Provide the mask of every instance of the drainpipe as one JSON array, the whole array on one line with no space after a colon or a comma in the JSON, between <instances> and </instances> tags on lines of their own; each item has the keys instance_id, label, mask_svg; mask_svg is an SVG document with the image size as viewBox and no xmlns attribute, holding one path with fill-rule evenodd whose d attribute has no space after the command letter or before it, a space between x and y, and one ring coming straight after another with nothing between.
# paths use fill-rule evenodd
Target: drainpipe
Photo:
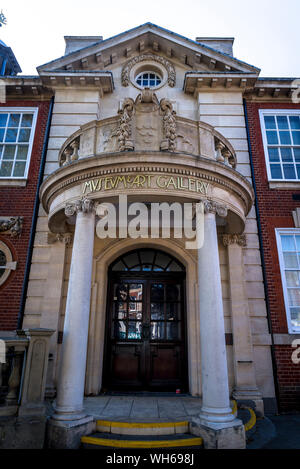
<instances>
[{"instance_id":1,"label":"drainpipe","mask_svg":"<svg viewBox=\"0 0 300 469\"><path fill-rule=\"evenodd\" d=\"M32 258L34 241L36 227L38 215L39 205L39 192L43 179L48 143L50 129L53 109L54 101L54 97L52 97L50 103L46 127L43 145L40 165L35 199L34 208L32 220L29 243L26 261L25 271L23 284L22 289L20 305L18 316L17 329L21 329L22 327L23 320L29 280L29 275Z\"/></svg>"},{"instance_id":2,"label":"drainpipe","mask_svg":"<svg viewBox=\"0 0 300 469\"><path fill-rule=\"evenodd\" d=\"M252 150L250 138L247 108L246 100L243 98L244 111L246 128L248 143L252 182L255 196L255 206L257 222L258 230L259 243L261 256L264 291L266 304L268 327L271 338L271 355L274 378L274 382L275 392L277 403L278 412L280 413L280 408L279 389L277 367L276 359L275 354L275 346L270 311L270 306L268 294L268 285L267 280L263 246L262 233L257 193L256 185L253 162Z\"/></svg>"}]
</instances>

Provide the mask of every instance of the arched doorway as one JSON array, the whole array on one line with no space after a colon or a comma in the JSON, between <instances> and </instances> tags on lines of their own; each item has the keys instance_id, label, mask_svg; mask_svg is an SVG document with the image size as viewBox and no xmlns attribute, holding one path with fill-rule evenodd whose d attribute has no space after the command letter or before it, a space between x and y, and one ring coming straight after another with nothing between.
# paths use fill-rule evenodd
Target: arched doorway
<instances>
[{"instance_id":1,"label":"arched doorway","mask_svg":"<svg viewBox=\"0 0 300 469\"><path fill-rule=\"evenodd\" d=\"M110 390L125 390L172 391L178 390L187 391L186 327L185 322L185 268L180 262L169 254L157 249L141 248L127 253L115 260L110 266L108 272L109 283L108 288L106 340L104 365L103 388Z\"/></svg>"}]
</instances>

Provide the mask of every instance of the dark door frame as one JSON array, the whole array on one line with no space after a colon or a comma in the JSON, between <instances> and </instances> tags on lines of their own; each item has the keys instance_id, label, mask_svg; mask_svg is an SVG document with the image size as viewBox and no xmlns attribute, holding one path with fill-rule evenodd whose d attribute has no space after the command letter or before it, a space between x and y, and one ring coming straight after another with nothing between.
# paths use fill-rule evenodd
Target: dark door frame
<instances>
[{"instance_id":1,"label":"dark door frame","mask_svg":"<svg viewBox=\"0 0 300 469\"><path fill-rule=\"evenodd\" d=\"M104 350L103 383L102 388L103 391L111 390L126 391L130 390L135 391L174 391L179 387L182 392L188 392L188 374L187 339L187 326L186 303L186 290L185 281L186 275L185 271L181 272L157 272L137 271L131 272L127 271L115 272L110 269L108 271L108 282L106 312L106 324ZM113 340L111 339L112 317L113 287L115 282L127 281L138 283L145 283L148 289L151 282L178 283L181 285L182 297L182 337L180 342L181 358L181 371L182 369L181 383L170 382L169 385L157 386L149 386L149 375L148 382L140 386L137 382L130 385L117 385L111 383L111 379L112 355ZM149 342L148 349L143 358L150 361L150 348L151 342ZM150 297L144 300L148 303L147 307L149 308L150 301ZM135 342L144 345L143 340ZM149 370L151 364L147 363L146 367ZM163 340L160 346L164 347ZM174 343L174 354L176 348ZM132 345L135 343L132 340Z\"/></svg>"}]
</instances>

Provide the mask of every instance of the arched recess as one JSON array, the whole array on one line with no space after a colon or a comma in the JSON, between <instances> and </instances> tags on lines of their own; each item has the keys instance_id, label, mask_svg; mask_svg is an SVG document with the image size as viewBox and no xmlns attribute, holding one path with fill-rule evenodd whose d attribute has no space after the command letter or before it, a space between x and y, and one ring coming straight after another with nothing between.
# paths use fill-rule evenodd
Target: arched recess
<instances>
[{"instance_id":1,"label":"arched recess","mask_svg":"<svg viewBox=\"0 0 300 469\"><path fill-rule=\"evenodd\" d=\"M177 259L183 264L186 270L186 316L187 338L188 374L189 391L192 395L199 396L201 392L200 344L199 341L200 333L199 328L197 282L197 260L193 252L185 249L184 244L176 240L164 239L136 239L133 244L132 239L125 239L113 242L107 247L95 256L93 270L92 295L89 333L88 352L86 376L86 387L85 391L86 395L96 395L100 392L102 384L103 365L106 313L108 278L108 267L121 255L134 249L143 248L152 248L164 251Z\"/></svg>"}]
</instances>

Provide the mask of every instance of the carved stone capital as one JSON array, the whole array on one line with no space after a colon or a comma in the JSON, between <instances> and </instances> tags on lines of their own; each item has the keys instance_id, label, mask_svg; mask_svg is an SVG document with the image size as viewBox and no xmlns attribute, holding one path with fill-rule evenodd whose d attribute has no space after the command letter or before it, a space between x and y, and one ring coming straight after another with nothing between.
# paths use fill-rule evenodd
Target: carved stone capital
<instances>
[{"instance_id":1,"label":"carved stone capital","mask_svg":"<svg viewBox=\"0 0 300 469\"><path fill-rule=\"evenodd\" d=\"M20 237L22 229L23 221L23 217L1 217L0 220L0 233L7 234L11 234L9 235L13 238Z\"/></svg>"},{"instance_id":2,"label":"carved stone capital","mask_svg":"<svg viewBox=\"0 0 300 469\"><path fill-rule=\"evenodd\" d=\"M48 244L53 244L56 242L63 242L66 246L70 246L72 243L73 238L73 234L71 233L53 233L49 232L48 235Z\"/></svg>"},{"instance_id":3,"label":"carved stone capital","mask_svg":"<svg viewBox=\"0 0 300 469\"><path fill-rule=\"evenodd\" d=\"M67 203L65 207L65 215L68 217L72 216L78 213L79 212L85 213L89 213L95 210L96 208L94 201L88 198L83 198L80 200L78 200L73 203Z\"/></svg>"},{"instance_id":4,"label":"carved stone capital","mask_svg":"<svg viewBox=\"0 0 300 469\"><path fill-rule=\"evenodd\" d=\"M242 247L245 247L247 243L246 240L246 235L244 234L224 234L222 237L223 242L224 246L228 246L235 243Z\"/></svg>"},{"instance_id":5,"label":"carved stone capital","mask_svg":"<svg viewBox=\"0 0 300 469\"><path fill-rule=\"evenodd\" d=\"M202 200L204 207L204 213L214 213L221 217L226 217L228 211L227 206L223 205L213 201L208 200L204 200L203 202Z\"/></svg>"}]
</instances>

